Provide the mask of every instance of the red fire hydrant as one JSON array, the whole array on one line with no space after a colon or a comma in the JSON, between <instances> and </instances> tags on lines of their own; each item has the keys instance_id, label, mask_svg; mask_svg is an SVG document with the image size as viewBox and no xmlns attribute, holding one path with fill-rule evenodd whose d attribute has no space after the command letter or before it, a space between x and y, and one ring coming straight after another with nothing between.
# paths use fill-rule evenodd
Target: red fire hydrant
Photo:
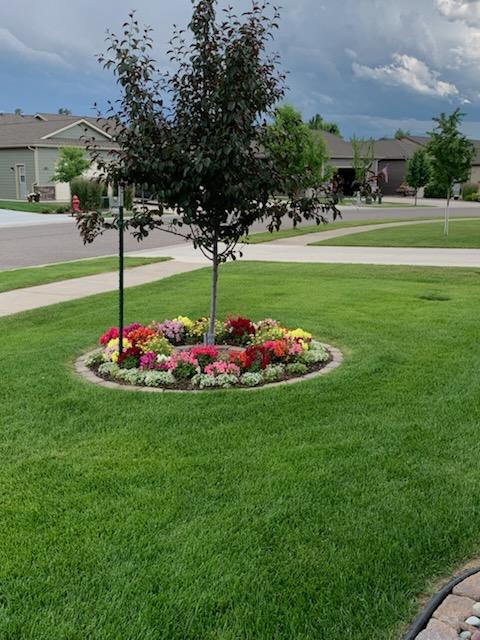
<instances>
[{"instance_id":1,"label":"red fire hydrant","mask_svg":"<svg viewBox=\"0 0 480 640\"><path fill-rule=\"evenodd\" d=\"M74 213L76 213L80 212L80 200L78 196L76 195L74 195L72 199L72 209Z\"/></svg>"}]
</instances>

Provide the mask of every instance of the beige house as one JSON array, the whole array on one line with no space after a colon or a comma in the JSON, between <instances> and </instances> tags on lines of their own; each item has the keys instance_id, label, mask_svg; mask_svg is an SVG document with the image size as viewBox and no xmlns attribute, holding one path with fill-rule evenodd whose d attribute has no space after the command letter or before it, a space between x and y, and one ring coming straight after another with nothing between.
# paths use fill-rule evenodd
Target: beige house
<instances>
[{"instance_id":1,"label":"beige house","mask_svg":"<svg viewBox=\"0 0 480 640\"><path fill-rule=\"evenodd\" d=\"M22 115L0 115L0 200L26 200L28 194L37 191L40 195L42 201L67 201L71 198L69 184L53 183L52 178L61 148L67 146L85 147L86 143L85 138L95 139L99 150L106 153L117 147L103 124L98 123L96 118L39 113L32 116ZM91 166L90 174L95 175L95 167Z\"/></svg>"}]
</instances>

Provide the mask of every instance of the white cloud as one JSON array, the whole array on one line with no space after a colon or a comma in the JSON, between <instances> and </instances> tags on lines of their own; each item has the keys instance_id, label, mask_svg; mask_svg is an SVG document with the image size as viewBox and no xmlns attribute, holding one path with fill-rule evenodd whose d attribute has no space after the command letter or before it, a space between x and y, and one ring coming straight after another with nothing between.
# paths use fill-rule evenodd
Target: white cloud
<instances>
[{"instance_id":1,"label":"white cloud","mask_svg":"<svg viewBox=\"0 0 480 640\"><path fill-rule=\"evenodd\" d=\"M468 26L479 27L480 25L480 0L436 0L437 7L441 14L451 21L460 21L465 22Z\"/></svg>"},{"instance_id":2,"label":"white cloud","mask_svg":"<svg viewBox=\"0 0 480 640\"><path fill-rule=\"evenodd\" d=\"M0 27L0 52L13 53L28 61L58 66L69 67L65 60L58 54L42 50L35 49L28 46L14 35L12 32L5 28Z\"/></svg>"},{"instance_id":3,"label":"white cloud","mask_svg":"<svg viewBox=\"0 0 480 640\"><path fill-rule=\"evenodd\" d=\"M354 62L352 68L355 75L360 78L365 78L375 80L391 86L405 86L420 94L438 97L444 97L455 96L459 94L457 87L452 84L439 79L439 73L431 69L422 61L412 56L396 53L392 55L393 61L391 64L377 67L371 67Z\"/></svg>"},{"instance_id":4,"label":"white cloud","mask_svg":"<svg viewBox=\"0 0 480 640\"><path fill-rule=\"evenodd\" d=\"M352 59L357 59L358 57L358 56L357 52L352 49L348 48L345 49L345 54Z\"/></svg>"}]
</instances>

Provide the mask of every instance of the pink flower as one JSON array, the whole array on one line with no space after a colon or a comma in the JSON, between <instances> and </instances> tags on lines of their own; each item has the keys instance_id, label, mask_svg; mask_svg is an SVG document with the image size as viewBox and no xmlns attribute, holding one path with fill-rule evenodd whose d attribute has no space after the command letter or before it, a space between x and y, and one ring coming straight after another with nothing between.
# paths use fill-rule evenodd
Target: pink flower
<instances>
[{"instance_id":1,"label":"pink flower","mask_svg":"<svg viewBox=\"0 0 480 640\"><path fill-rule=\"evenodd\" d=\"M216 361L206 366L204 370L205 374L214 377L219 375L226 374L240 376L240 368L236 364L223 361Z\"/></svg>"},{"instance_id":2,"label":"pink flower","mask_svg":"<svg viewBox=\"0 0 480 640\"><path fill-rule=\"evenodd\" d=\"M157 354L154 352L146 352L140 359L140 368L143 370L152 370L157 368Z\"/></svg>"}]
</instances>

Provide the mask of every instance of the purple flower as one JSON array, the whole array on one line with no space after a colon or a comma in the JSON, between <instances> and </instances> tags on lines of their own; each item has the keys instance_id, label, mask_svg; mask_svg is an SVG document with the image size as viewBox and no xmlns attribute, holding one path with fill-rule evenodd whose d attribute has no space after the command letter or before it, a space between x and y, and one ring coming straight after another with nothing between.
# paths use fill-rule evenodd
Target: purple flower
<instances>
[{"instance_id":1,"label":"purple flower","mask_svg":"<svg viewBox=\"0 0 480 640\"><path fill-rule=\"evenodd\" d=\"M168 339L171 343L176 344L180 344L185 341L186 329L182 322L170 320L165 320L164 322L157 325L157 329L162 333L164 337Z\"/></svg>"}]
</instances>

